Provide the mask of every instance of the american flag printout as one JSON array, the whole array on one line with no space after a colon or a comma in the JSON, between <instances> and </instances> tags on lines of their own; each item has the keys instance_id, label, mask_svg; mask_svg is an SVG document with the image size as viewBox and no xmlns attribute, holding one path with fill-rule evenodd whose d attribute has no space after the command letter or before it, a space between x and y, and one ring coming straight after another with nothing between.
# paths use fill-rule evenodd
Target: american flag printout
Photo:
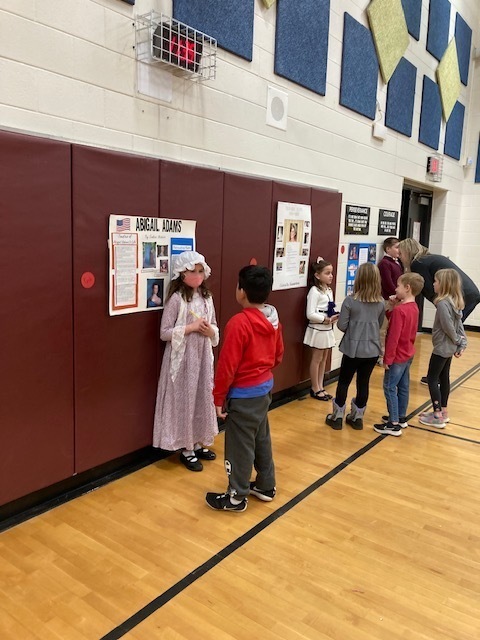
<instances>
[{"instance_id":1,"label":"american flag printout","mask_svg":"<svg viewBox=\"0 0 480 640\"><path fill-rule=\"evenodd\" d=\"M130 219L128 218L122 218L124 219L117 220L116 223L116 231L119 232L130 231Z\"/></svg>"}]
</instances>

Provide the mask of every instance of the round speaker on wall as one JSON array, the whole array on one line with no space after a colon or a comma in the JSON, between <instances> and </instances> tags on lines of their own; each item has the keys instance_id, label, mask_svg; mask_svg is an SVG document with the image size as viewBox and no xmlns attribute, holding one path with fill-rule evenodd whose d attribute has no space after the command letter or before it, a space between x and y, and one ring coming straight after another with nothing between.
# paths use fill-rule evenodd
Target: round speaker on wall
<instances>
[{"instance_id":1,"label":"round speaker on wall","mask_svg":"<svg viewBox=\"0 0 480 640\"><path fill-rule=\"evenodd\" d=\"M279 129L286 130L287 126L288 110L288 94L273 87L269 86L267 96L266 124Z\"/></svg>"}]
</instances>

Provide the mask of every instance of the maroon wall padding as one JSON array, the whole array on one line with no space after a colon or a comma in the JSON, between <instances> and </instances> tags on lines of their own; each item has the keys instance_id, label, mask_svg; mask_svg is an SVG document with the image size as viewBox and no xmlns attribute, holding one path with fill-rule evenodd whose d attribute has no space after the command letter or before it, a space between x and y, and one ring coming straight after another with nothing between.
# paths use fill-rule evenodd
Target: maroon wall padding
<instances>
[{"instance_id":1,"label":"maroon wall padding","mask_svg":"<svg viewBox=\"0 0 480 640\"><path fill-rule=\"evenodd\" d=\"M176 218L196 221L196 250L203 254L212 271L208 284L213 293L216 313L219 318L221 313L219 296L221 276L223 191L224 173L220 171L163 161L161 161L161 185L159 211L159 216L163 218Z\"/></svg>"},{"instance_id":2,"label":"maroon wall padding","mask_svg":"<svg viewBox=\"0 0 480 640\"><path fill-rule=\"evenodd\" d=\"M158 217L159 160L138 157L74 145L72 163L73 178L74 325L75 339L75 420L76 472L80 472L151 444L159 352L159 314L154 312L129 314L110 317L108 311L108 222L110 214ZM84 289L80 283L83 272L92 272L97 280L93 288Z\"/></svg>"},{"instance_id":3,"label":"maroon wall padding","mask_svg":"<svg viewBox=\"0 0 480 640\"><path fill-rule=\"evenodd\" d=\"M312 212L311 260L321 255L333 263L336 272L341 206L341 193L326 191L295 185L276 183L272 181L225 173L224 219L221 298L222 304L221 330L229 318L240 310L235 298L235 290L239 268L249 263L251 258L255 258L257 263L273 268L273 257L278 201L311 204ZM309 349L303 346L303 337L306 325L305 314L307 287L273 292L268 300L277 307L282 325L285 345L284 361L275 372L275 392L295 386L309 377L308 369L310 357Z\"/></svg>"},{"instance_id":4,"label":"maroon wall padding","mask_svg":"<svg viewBox=\"0 0 480 640\"><path fill-rule=\"evenodd\" d=\"M271 268L272 259L270 249L270 241L272 225L272 181L230 174L225 174L224 208L223 249L221 280L221 289L222 311L220 327L222 332L230 317L241 310L236 300L235 294L239 270L250 263L251 258L257 259L257 264Z\"/></svg>"},{"instance_id":5,"label":"maroon wall padding","mask_svg":"<svg viewBox=\"0 0 480 640\"><path fill-rule=\"evenodd\" d=\"M341 215L342 194L332 191L320 190L313 187L311 200L312 218L312 228L310 262L316 261L319 256L332 263L334 276L332 288L335 293L336 288L338 252ZM303 362L301 380L309 379L310 348L304 345L303 352ZM331 359L329 355L326 371L330 371ZM342 334L337 331L336 335L338 342ZM304 328L307 322L305 317ZM310 288L307 286L306 294ZM337 305L338 310L342 305Z\"/></svg>"},{"instance_id":6,"label":"maroon wall padding","mask_svg":"<svg viewBox=\"0 0 480 640\"><path fill-rule=\"evenodd\" d=\"M312 204L312 260L319 254L332 262L336 272L341 205L341 194L174 163L13 134L0 132L0 208L3 224L0 239L1 284L0 333L2 337L0 380L0 433L2 449L0 468L0 505L151 444L157 381L163 347L159 339L160 312L136 313L110 317L108 311L109 279L108 223L110 214L197 220L196 247L206 258L212 269L211 286L221 329L239 308L234 297L238 270L253 258L272 269L278 201ZM276 372L274 392L289 388L308 378L309 353L303 347L307 287L273 292L269 300L279 309L286 349L284 361ZM80 277L90 271L96 279L93 288L83 288Z\"/></svg>"},{"instance_id":7,"label":"maroon wall padding","mask_svg":"<svg viewBox=\"0 0 480 640\"><path fill-rule=\"evenodd\" d=\"M0 132L0 210L2 225L0 235L0 332L1 338L0 361L0 505L69 477L73 472L73 383L71 238L70 145L44 139L4 132Z\"/></svg>"}]
</instances>

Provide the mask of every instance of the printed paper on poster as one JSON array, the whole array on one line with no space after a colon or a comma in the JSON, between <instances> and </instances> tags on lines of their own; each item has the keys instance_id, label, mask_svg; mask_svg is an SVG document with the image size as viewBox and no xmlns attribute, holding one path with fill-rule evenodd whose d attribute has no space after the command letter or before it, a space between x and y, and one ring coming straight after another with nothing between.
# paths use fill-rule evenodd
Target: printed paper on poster
<instances>
[{"instance_id":1,"label":"printed paper on poster","mask_svg":"<svg viewBox=\"0 0 480 640\"><path fill-rule=\"evenodd\" d=\"M109 310L110 316L136 312L158 310L163 308L171 277L172 256L195 248L195 237L196 221L148 217L110 215L109 224L109 257L110 273Z\"/></svg>"},{"instance_id":2,"label":"printed paper on poster","mask_svg":"<svg viewBox=\"0 0 480 640\"><path fill-rule=\"evenodd\" d=\"M275 230L275 240L273 260L273 290L280 290L307 286L307 280L311 241L311 209L310 205L291 203L279 202L277 206L277 222Z\"/></svg>"}]
</instances>

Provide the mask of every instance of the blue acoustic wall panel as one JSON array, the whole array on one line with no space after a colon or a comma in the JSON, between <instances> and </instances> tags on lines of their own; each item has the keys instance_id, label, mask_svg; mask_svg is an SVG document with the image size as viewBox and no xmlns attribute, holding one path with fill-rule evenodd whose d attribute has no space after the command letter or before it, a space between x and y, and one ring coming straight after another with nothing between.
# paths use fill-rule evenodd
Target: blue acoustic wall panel
<instances>
[{"instance_id":1,"label":"blue acoustic wall panel","mask_svg":"<svg viewBox=\"0 0 480 640\"><path fill-rule=\"evenodd\" d=\"M475 183L480 183L480 140L479 142L477 156L476 168L475 179Z\"/></svg>"},{"instance_id":2,"label":"blue acoustic wall panel","mask_svg":"<svg viewBox=\"0 0 480 640\"><path fill-rule=\"evenodd\" d=\"M344 17L344 26L341 83L340 92L340 104L361 114L373 120L376 113L376 96L379 66L371 32L345 12Z\"/></svg>"},{"instance_id":3,"label":"blue acoustic wall panel","mask_svg":"<svg viewBox=\"0 0 480 640\"><path fill-rule=\"evenodd\" d=\"M416 77L417 71L416 67L403 57L400 62L388 83L385 122L386 126L401 133L410 137L412 133L412 125L414 105Z\"/></svg>"},{"instance_id":4,"label":"blue acoustic wall panel","mask_svg":"<svg viewBox=\"0 0 480 640\"><path fill-rule=\"evenodd\" d=\"M437 84L426 76L424 75L419 134L419 141L424 144L436 150L438 149L442 112L439 88Z\"/></svg>"},{"instance_id":5,"label":"blue acoustic wall panel","mask_svg":"<svg viewBox=\"0 0 480 640\"><path fill-rule=\"evenodd\" d=\"M274 69L275 73L311 90L321 95L325 95L328 46L330 0L281 0L277 0L275 59Z\"/></svg>"},{"instance_id":6,"label":"blue acoustic wall panel","mask_svg":"<svg viewBox=\"0 0 480 640\"><path fill-rule=\"evenodd\" d=\"M445 154L457 160L460 160L465 110L465 108L461 103L457 101L448 121L446 127L444 151Z\"/></svg>"},{"instance_id":7,"label":"blue acoustic wall panel","mask_svg":"<svg viewBox=\"0 0 480 640\"><path fill-rule=\"evenodd\" d=\"M422 0L401 0L409 33L418 41L420 36L421 13L422 7Z\"/></svg>"},{"instance_id":8,"label":"blue acoustic wall panel","mask_svg":"<svg viewBox=\"0 0 480 640\"><path fill-rule=\"evenodd\" d=\"M456 18L455 31L455 35L457 50L461 82L466 86L468 83L468 77L469 73L472 30L457 12Z\"/></svg>"},{"instance_id":9,"label":"blue acoustic wall panel","mask_svg":"<svg viewBox=\"0 0 480 640\"><path fill-rule=\"evenodd\" d=\"M451 7L449 0L430 0L429 18L428 25L427 43L426 48L435 58L440 61L447 47L449 38L450 9Z\"/></svg>"},{"instance_id":10,"label":"blue acoustic wall panel","mask_svg":"<svg viewBox=\"0 0 480 640\"><path fill-rule=\"evenodd\" d=\"M244 0L232 2L231 0L173 0L173 17L206 34L217 39L218 46L223 48L250 61L252 60L253 44L254 0Z\"/></svg>"}]
</instances>

